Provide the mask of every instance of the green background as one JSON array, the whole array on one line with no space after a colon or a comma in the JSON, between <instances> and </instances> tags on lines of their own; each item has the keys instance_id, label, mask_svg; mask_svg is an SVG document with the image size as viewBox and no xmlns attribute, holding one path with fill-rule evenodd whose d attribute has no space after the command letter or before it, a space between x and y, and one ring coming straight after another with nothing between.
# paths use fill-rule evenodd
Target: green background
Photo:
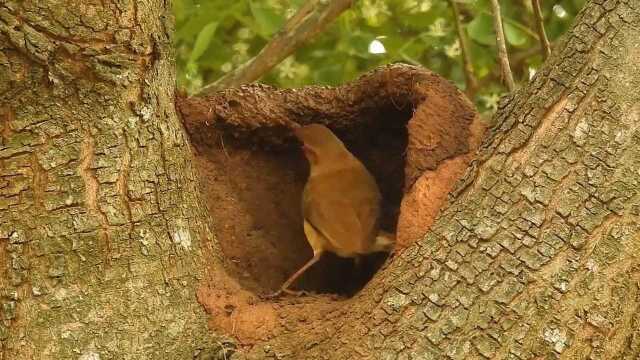
<instances>
[{"instance_id":1,"label":"green background","mask_svg":"<svg viewBox=\"0 0 640 360\"><path fill-rule=\"evenodd\" d=\"M452 10L447 0L358 0L320 35L312 39L259 81L282 87L297 87L310 84L335 85L346 82L379 65L396 62L421 65L448 78L461 88L465 87L459 43ZM247 61L258 52L305 0L173 0L177 27L175 36L178 70L178 86L192 93ZM494 110L501 93L505 92L496 60L495 38L489 0L458 1L475 74L480 86L473 99L482 112ZM503 21L512 68L517 85L526 82L542 63L530 0L517 1L501 1ZM561 1L543 1L542 8L547 35L552 44L568 27L585 0L565 0ZM374 39L382 43L387 53L373 55L368 49Z\"/></svg>"}]
</instances>

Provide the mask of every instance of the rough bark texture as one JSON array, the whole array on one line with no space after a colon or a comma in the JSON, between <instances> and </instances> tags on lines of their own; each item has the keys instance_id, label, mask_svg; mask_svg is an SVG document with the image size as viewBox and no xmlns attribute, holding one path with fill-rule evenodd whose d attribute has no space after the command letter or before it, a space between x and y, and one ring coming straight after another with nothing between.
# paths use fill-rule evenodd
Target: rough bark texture
<instances>
[{"instance_id":1,"label":"rough bark texture","mask_svg":"<svg viewBox=\"0 0 640 360\"><path fill-rule=\"evenodd\" d=\"M188 143L174 109L174 65L170 36L172 29L170 9L164 1L122 1L2 1L0 12L0 359L101 359L190 358L201 349L214 352L218 346L206 326L204 311L195 298L195 289L203 273L207 240L213 238L198 196Z\"/></svg>"},{"instance_id":2,"label":"rough bark texture","mask_svg":"<svg viewBox=\"0 0 640 360\"><path fill-rule=\"evenodd\" d=\"M347 359L595 358L636 359L640 356L640 127L640 74L636 64L640 55L639 0L597 0L586 5L572 31L530 85L504 101L497 115L497 124L472 169L450 198L450 204L425 238L395 257L362 292L350 300L319 304L305 299L294 305L303 316L287 319L276 338L233 355L238 358ZM81 359L140 358L183 359L198 354L215 358L219 343L207 332L204 313L194 298L203 271L205 256L220 253L204 247L211 235L196 187L185 135L173 111L173 66L167 37L171 27L165 4L158 2L15 2L0 4L0 332L0 359ZM293 308L284 302L278 305L282 315ZM207 257L213 268L221 269L217 258Z\"/></svg>"},{"instance_id":3,"label":"rough bark texture","mask_svg":"<svg viewBox=\"0 0 640 360\"><path fill-rule=\"evenodd\" d=\"M636 64L640 54L640 5L638 1L596 1L587 4L576 20L576 25L556 48L559 49L528 86L503 101L496 117L497 123L466 179L459 184L429 235L396 257L360 294L325 315L324 320L290 327L291 331L236 357L254 358L356 359L474 359L479 358L504 359L636 359L640 357L640 97L640 72Z\"/></svg>"}]
</instances>

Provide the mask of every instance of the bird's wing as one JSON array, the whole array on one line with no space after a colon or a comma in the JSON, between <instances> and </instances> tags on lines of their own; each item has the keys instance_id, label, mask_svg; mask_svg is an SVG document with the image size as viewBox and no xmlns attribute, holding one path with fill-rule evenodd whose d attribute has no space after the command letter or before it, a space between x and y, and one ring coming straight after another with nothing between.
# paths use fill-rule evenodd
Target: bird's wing
<instances>
[{"instance_id":1,"label":"bird's wing","mask_svg":"<svg viewBox=\"0 0 640 360\"><path fill-rule=\"evenodd\" d=\"M329 249L340 255L347 256L365 252L371 245L379 216L380 196L375 181L369 174L347 173L343 174L336 173L308 180L303 196L303 216L309 222L328 239L333 249Z\"/></svg>"}]
</instances>

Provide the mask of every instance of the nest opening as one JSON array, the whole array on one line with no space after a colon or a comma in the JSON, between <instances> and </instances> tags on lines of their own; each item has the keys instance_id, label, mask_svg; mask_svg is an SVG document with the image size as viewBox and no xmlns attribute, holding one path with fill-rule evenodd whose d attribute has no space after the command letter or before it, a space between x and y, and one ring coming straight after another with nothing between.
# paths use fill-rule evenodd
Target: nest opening
<instances>
[{"instance_id":1,"label":"nest opening","mask_svg":"<svg viewBox=\"0 0 640 360\"><path fill-rule=\"evenodd\" d=\"M249 142L251 136L238 139L223 131L217 131L218 141L195 142L200 181L215 228L218 242L224 255L227 272L245 288L256 294L264 294L277 290L287 278L313 256L303 231L300 203L303 188L308 175L308 164L301 151L298 143L291 136L287 141L275 140L282 145L265 147ZM404 157L407 145L406 125L412 114L411 107L401 108L391 105L361 116L364 121L356 121L341 128L330 127L353 154L361 160L377 180L383 196L381 228L392 233L396 230L404 183ZM291 289L350 297L363 288L385 261L387 254L381 253L362 257L357 266L353 258L341 258L328 252L297 280ZM266 128L259 138L278 135Z\"/></svg>"}]
</instances>

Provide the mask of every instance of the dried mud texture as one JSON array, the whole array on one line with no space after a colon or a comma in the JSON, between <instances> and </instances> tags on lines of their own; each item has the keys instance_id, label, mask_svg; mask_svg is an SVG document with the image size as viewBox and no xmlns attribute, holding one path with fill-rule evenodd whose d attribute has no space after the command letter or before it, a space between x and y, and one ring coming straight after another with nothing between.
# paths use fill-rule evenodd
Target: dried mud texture
<instances>
[{"instance_id":1,"label":"dried mud texture","mask_svg":"<svg viewBox=\"0 0 640 360\"><path fill-rule=\"evenodd\" d=\"M265 341L290 330L300 324L311 323L324 319L328 316L343 316L341 306L342 302L336 301L339 297L332 295L317 295L302 297L293 297L283 298L276 301L265 301L252 292L247 290L223 273L216 272L208 277L216 281L209 281L199 288L197 294L198 300L210 315L209 322L210 326L215 329L220 329L235 340L235 344L241 346L237 351L242 351L261 341Z\"/></svg>"},{"instance_id":2,"label":"dried mud texture","mask_svg":"<svg viewBox=\"0 0 640 360\"><path fill-rule=\"evenodd\" d=\"M237 285L212 280L200 294L201 301L210 312L233 307L237 319L243 319L242 308L270 317L271 310L250 305L240 296L235 298L222 296L236 292L220 290L239 286L255 295L276 290L287 277L305 263L313 255L303 233L300 206L301 193L308 173L308 166L291 131L293 127L313 123L323 123L332 129L376 177L384 198L382 225L385 230L396 232L399 248L405 247L425 234L451 189L465 170L482 135L483 127L471 104L459 90L443 78L425 69L406 65L390 65L377 69L346 85L334 88L315 86L298 89L278 89L264 85L249 85L223 91L205 98L178 97L177 104L195 149L201 184L215 228L217 239L224 254L226 269ZM352 260L327 255L296 283L296 288L322 293L350 296L363 287L385 259L379 256L366 259L367 267L355 269ZM241 321L218 321L214 325L234 332L246 341L255 341L266 333L252 325L243 326Z\"/></svg>"},{"instance_id":3,"label":"dried mud texture","mask_svg":"<svg viewBox=\"0 0 640 360\"><path fill-rule=\"evenodd\" d=\"M396 250L405 248L424 236L433 223L441 208L447 200L449 194L454 188L459 178L466 172L468 165L474 157L475 152L469 152L441 162L435 170L427 170L422 173L412 187L408 189L402 200L398 228ZM482 137L486 129L485 125L481 120L475 119L470 128L471 132L468 142L471 149L477 149L482 141Z\"/></svg>"}]
</instances>

